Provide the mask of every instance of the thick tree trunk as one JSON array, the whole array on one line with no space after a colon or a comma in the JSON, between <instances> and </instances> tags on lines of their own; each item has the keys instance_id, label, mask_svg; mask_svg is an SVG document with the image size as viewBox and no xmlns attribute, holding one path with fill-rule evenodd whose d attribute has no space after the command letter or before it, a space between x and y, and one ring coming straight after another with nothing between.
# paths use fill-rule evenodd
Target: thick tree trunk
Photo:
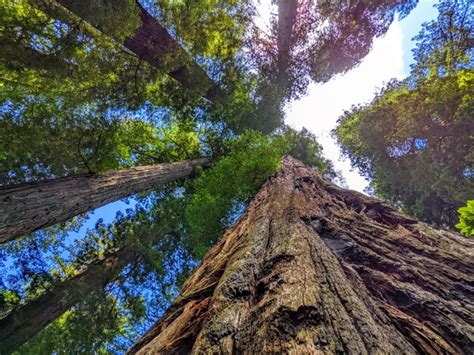
<instances>
[{"instance_id":1,"label":"thick tree trunk","mask_svg":"<svg viewBox=\"0 0 474 355\"><path fill-rule=\"evenodd\" d=\"M466 239L457 234L437 229L409 218L376 200L356 192L341 189L325 181L313 171L289 157L284 160L282 169L266 183L250 204L244 216L226 233L183 287L181 294L164 316L130 349L130 353L309 353L392 354L415 353L440 354L472 354L474 337L474 300L473 293L474 241Z\"/></svg>"},{"instance_id":2,"label":"thick tree trunk","mask_svg":"<svg viewBox=\"0 0 474 355\"><path fill-rule=\"evenodd\" d=\"M136 6L141 22L132 37L126 38L122 44L139 58L160 69L165 71L182 85L185 90L198 93L209 100L215 102L221 97L221 90L216 83L211 80L204 71L159 22L144 9L137 1ZM114 34L107 31L107 14L102 17L90 10L102 6L106 7L123 5L124 1L114 3L108 0L85 0L54 0L70 11L101 31L106 35L114 37ZM54 5L53 0L30 0L32 4L56 18L58 11ZM123 24L127 23L128 18L123 18Z\"/></svg>"},{"instance_id":3,"label":"thick tree trunk","mask_svg":"<svg viewBox=\"0 0 474 355\"><path fill-rule=\"evenodd\" d=\"M27 233L65 221L75 216L136 193L144 191L152 187L189 176L195 171L196 167L208 165L211 161L209 157L200 159L186 160L174 163L159 164L139 167L109 172L99 175L81 175L55 179L34 183L0 187L0 244L7 242Z\"/></svg>"},{"instance_id":4,"label":"thick tree trunk","mask_svg":"<svg viewBox=\"0 0 474 355\"><path fill-rule=\"evenodd\" d=\"M88 266L86 270L79 274L56 285L52 289L33 301L25 305L14 310L5 317L0 320L0 354L9 354L18 348L24 343L36 335L49 324L92 292L102 289L117 276L126 265L133 261L134 253L124 249L108 256L96 263Z\"/></svg>"}]
</instances>

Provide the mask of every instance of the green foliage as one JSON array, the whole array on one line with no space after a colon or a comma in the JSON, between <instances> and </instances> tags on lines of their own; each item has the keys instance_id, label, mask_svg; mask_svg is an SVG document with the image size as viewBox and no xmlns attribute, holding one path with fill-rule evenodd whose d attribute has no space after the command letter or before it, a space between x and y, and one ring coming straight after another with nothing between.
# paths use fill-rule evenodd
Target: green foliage
<instances>
[{"instance_id":1,"label":"green foliage","mask_svg":"<svg viewBox=\"0 0 474 355\"><path fill-rule=\"evenodd\" d=\"M202 258L209 248L215 243L225 227L227 221L235 210L240 204L248 202L249 198L253 196L268 177L277 170L281 157L289 149L279 139L271 139L255 131L248 131L237 138L231 145L230 153L215 163L211 169L202 173L200 177L193 181L193 185L196 190L189 204L186 208L186 219L189 226L189 234L190 244L198 258Z\"/></svg>"},{"instance_id":2,"label":"green foliage","mask_svg":"<svg viewBox=\"0 0 474 355\"><path fill-rule=\"evenodd\" d=\"M14 307L20 303L21 299L17 292L12 290L5 289L1 289L3 290L0 290L0 318L5 314L6 314L11 311Z\"/></svg>"},{"instance_id":3,"label":"green foliage","mask_svg":"<svg viewBox=\"0 0 474 355\"><path fill-rule=\"evenodd\" d=\"M286 126L283 129L281 133L282 139L287 143L290 148L288 154L301 161L305 164L312 167L323 175L327 179L332 180L336 178L340 178L335 170L331 161L323 157L323 147L318 143L315 135L303 127L299 132Z\"/></svg>"},{"instance_id":4,"label":"green foliage","mask_svg":"<svg viewBox=\"0 0 474 355\"><path fill-rule=\"evenodd\" d=\"M462 21L468 21L466 15L472 12L472 6L466 2L443 1L439 7L441 11L438 21L428 24L418 37L417 60L410 77L402 82L392 81L375 98L370 104L354 107L341 117L335 133L344 153L351 159L352 164L371 180L371 186L375 193L422 220L432 223L454 227L457 220L456 210L474 195L474 145L472 135L472 120L474 109L474 74L471 61L466 61L471 49L457 45L456 56L439 55L452 45L448 38L464 43L470 39ZM445 31L447 12L453 21L450 28L451 34L442 41L432 40L440 31Z\"/></svg>"},{"instance_id":5,"label":"green foliage","mask_svg":"<svg viewBox=\"0 0 474 355\"><path fill-rule=\"evenodd\" d=\"M416 63L412 65L412 71L414 76L419 79L425 77L450 75L461 69L472 66L473 54L471 41L474 35L474 6L470 0L443 0L436 4L439 14L436 20L423 24L422 31L413 39L419 43L414 51Z\"/></svg>"},{"instance_id":6,"label":"green foliage","mask_svg":"<svg viewBox=\"0 0 474 355\"><path fill-rule=\"evenodd\" d=\"M474 237L474 200L468 200L466 206L458 209L459 217L459 223L456 224L456 228L460 230L461 233L467 237Z\"/></svg>"},{"instance_id":7,"label":"green foliage","mask_svg":"<svg viewBox=\"0 0 474 355\"><path fill-rule=\"evenodd\" d=\"M158 16L163 23L174 29L178 38L182 39L191 53L214 59L231 58L239 51L243 44L243 36L245 32L250 24L252 12L252 4L247 1L237 0L208 0L186 1L163 0L159 2L159 11Z\"/></svg>"},{"instance_id":8,"label":"green foliage","mask_svg":"<svg viewBox=\"0 0 474 355\"><path fill-rule=\"evenodd\" d=\"M279 134L270 136L262 134L256 131L247 131L230 142L229 152L214 164L211 169L205 171L192 182L195 191L186 207L186 219L188 226L189 247L193 250L197 258L203 257L207 251L217 240L225 228L239 216L245 206L271 174L278 170L282 155L289 154L313 167L324 175L331 178L336 176L330 163L322 157L322 148L317 142L315 136L305 129L299 132L287 127Z\"/></svg>"},{"instance_id":9,"label":"green foliage","mask_svg":"<svg viewBox=\"0 0 474 355\"><path fill-rule=\"evenodd\" d=\"M68 7L74 10L75 13L79 13L82 18L86 20L91 24L97 27L101 31L119 41L123 41L128 37L132 37L135 33L136 29L141 25L139 10L135 0L93 0L86 3L88 4L78 4L71 1L68 2ZM38 0L33 0L33 3Z\"/></svg>"},{"instance_id":10,"label":"green foliage","mask_svg":"<svg viewBox=\"0 0 474 355\"><path fill-rule=\"evenodd\" d=\"M2 79L0 97L0 102L9 101L26 105L34 104L38 100L52 106L60 104L62 108L77 107L84 103L94 103L102 108L112 108L115 104L124 107L136 107L143 103L145 99L150 99L148 87L164 81L164 77L155 69L124 52L117 43L106 37L59 7L55 7L54 2L48 2L48 8L52 7L57 18L53 19L41 11L33 7L26 0L2 1L0 9L0 40L2 44L0 51L0 75ZM123 22L119 29L127 28Z\"/></svg>"},{"instance_id":11,"label":"green foliage","mask_svg":"<svg viewBox=\"0 0 474 355\"><path fill-rule=\"evenodd\" d=\"M89 172L99 173L127 167L194 158L200 156L202 147L199 134L193 121L170 121L158 128L155 124L118 117L107 120L101 117L83 115L69 116L67 112L63 111L53 118L40 114L40 109L33 115L25 111L21 117L5 113L4 120L0 121L0 180L1 184L29 181Z\"/></svg>"},{"instance_id":12,"label":"green foliage","mask_svg":"<svg viewBox=\"0 0 474 355\"><path fill-rule=\"evenodd\" d=\"M411 89L407 84L394 82L381 93L370 105L353 108L342 117L335 132L345 154L350 157L352 164L371 180L371 185L377 194L396 205L400 205L408 212L425 221L442 225L454 226L457 219L456 211L474 192L474 183L472 173L474 152L472 138L469 133L472 125L473 102L473 71L463 70L453 75L440 78L436 77L418 84L415 89Z\"/></svg>"},{"instance_id":13,"label":"green foliage","mask_svg":"<svg viewBox=\"0 0 474 355\"><path fill-rule=\"evenodd\" d=\"M74 308L67 311L35 337L23 345L15 354L49 354L53 353L60 354L83 353L88 354L92 353L105 354L109 353L114 340L119 335L124 335L131 330L130 323L135 319L143 316L143 306L134 306L137 310L135 314L123 311L123 306L117 298L110 295L99 294L100 296L91 297ZM125 351L126 348L119 349L114 351Z\"/></svg>"}]
</instances>

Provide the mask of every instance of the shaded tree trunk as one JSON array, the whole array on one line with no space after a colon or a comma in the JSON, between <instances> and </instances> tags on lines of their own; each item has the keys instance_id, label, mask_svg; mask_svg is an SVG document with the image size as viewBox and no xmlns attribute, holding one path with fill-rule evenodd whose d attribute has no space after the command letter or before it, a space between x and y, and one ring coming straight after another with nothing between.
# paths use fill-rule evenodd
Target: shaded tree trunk
<instances>
[{"instance_id":1,"label":"shaded tree trunk","mask_svg":"<svg viewBox=\"0 0 474 355\"><path fill-rule=\"evenodd\" d=\"M38 298L20 307L15 309L5 317L0 320L0 354L8 354L16 350L24 343L32 338L48 325L76 304L85 298L92 292L102 289L109 283L115 279L126 265L134 260L135 254L125 249L109 255L102 260L88 266L86 270L73 277L62 282L56 285L49 291Z\"/></svg>"},{"instance_id":2,"label":"shaded tree trunk","mask_svg":"<svg viewBox=\"0 0 474 355\"><path fill-rule=\"evenodd\" d=\"M221 90L216 83L211 80L204 71L170 34L167 29L163 26L140 5L138 1L134 4L140 17L140 24L133 35L123 41L122 45L132 52L138 57L161 70L165 70L169 75L180 83L186 90L197 93L211 101L216 102L221 96ZM70 11L108 36L114 37L107 25L108 19L107 13L103 16L91 10L103 6L107 8L126 4L128 2L120 1L116 3L106 0L54 0ZM34 6L49 14L54 18L58 16L58 11L55 7L53 0L30 0ZM123 24L127 23L130 18L123 18Z\"/></svg>"},{"instance_id":3,"label":"shaded tree trunk","mask_svg":"<svg viewBox=\"0 0 474 355\"><path fill-rule=\"evenodd\" d=\"M387 205L357 192L341 189L325 181L316 172L287 156L280 171L265 184L250 204L244 216L228 230L183 287L181 294L164 316L130 349L130 353L299 353L400 354L404 353L451 354L472 354L474 335L474 302L473 293L474 241L466 239L457 234L437 229L406 217Z\"/></svg>"},{"instance_id":4,"label":"shaded tree trunk","mask_svg":"<svg viewBox=\"0 0 474 355\"><path fill-rule=\"evenodd\" d=\"M211 158L201 158L172 163L158 164L108 172L100 175L81 175L48 180L40 182L0 187L0 244L7 242L27 233L65 221L80 214L136 193L144 191L153 187L191 175L197 167L209 165Z\"/></svg>"}]
</instances>

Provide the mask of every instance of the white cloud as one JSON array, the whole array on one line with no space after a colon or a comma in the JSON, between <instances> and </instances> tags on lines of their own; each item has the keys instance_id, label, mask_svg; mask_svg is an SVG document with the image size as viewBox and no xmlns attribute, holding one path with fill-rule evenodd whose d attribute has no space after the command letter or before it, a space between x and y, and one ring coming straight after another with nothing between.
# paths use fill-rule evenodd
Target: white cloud
<instances>
[{"instance_id":1,"label":"white cloud","mask_svg":"<svg viewBox=\"0 0 474 355\"><path fill-rule=\"evenodd\" d=\"M362 192L367 185L366 180L355 171L351 171L349 160L340 160L340 151L334 140L330 136L330 131L335 127L337 119L345 109L349 109L354 104L368 102L374 97L374 93L392 78L401 78L405 76L404 72L403 33L399 22L394 22L384 37L378 38L374 41L373 48L361 64L344 75L337 76L327 83L321 85L311 84L307 95L299 100L291 103L286 110L286 123L298 129L304 126L318 136L318 141L323 145L325 156L333 161L337 169L341 170L349 187Z\"/></svg>"}]
</instances>

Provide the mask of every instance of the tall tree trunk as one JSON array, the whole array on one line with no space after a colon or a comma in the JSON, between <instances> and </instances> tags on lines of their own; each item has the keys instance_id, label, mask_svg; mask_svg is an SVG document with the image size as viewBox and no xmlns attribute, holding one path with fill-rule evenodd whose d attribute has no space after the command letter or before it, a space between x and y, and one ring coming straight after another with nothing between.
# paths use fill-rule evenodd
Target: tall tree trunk
<instances>
[{"instance_id":1,"label":"tall tree trunk","mask_svg":"<svg viewBox=\"0 0 474 355\"><path fill-rule=\"evenodd\" d=\"M126 249L124 249L109 255L100 261L88 266L86 270L79 274L56 285L52 289L36 299L14 310L5 317L0 320L0 354L8 354L16 350L24 343L36 335L49 324L60 316L69 309L93 292L104 288L109 282L113 281L127 264L133 261L135 254Z\"/></svg>"},{"instance_id":2,"label":"tall tree trunk","mask_svg":"<svg viewBox=\"0 0 474 355\"><path fill-rule=\"evenodd\" d=\"M136 0L135 5L140 18L140 24L133 35L125 39L122 44L139 58L145 61L161 70L165 70L169 75L180 83L186 90L197 93L211 101L216 102L222 97L221 89L209 78L205 72L158 21L152 16ZM30 0L32 4L53 17L58 17L58 12L55 2L61 5L108 36L115 37L108 25L108 14L101 15L93 11L95 7L99 12L101 7L109 9L114 6L123 6L128 1L119 1L115 3L108 0ZM124 18L122 23L126 24L130 17ZM126 16L132 16L128 12Z\"/></svg>"},{"instance_id":3,"label":"tall tree trunk","mask_svg":"<svg viewBox=\"0 0 474 355\"><path fill-rule=\"evenodd\" d=\"M290 53L293 43L292 44L293 36L293 31L297 16L298 8L298 0L278 0L278 22L277 45L278 54L277 55L277 76L276 81L284 93L288 90L291 83L290 82L289 68L291 63Z\"/></svg>"},{"instance_id":4,"label":"tall tree trunk","mask_svg":"<svg viewBox=\"0 0 474 355\"><path fill-rule=\"evenodd\" d=\"M226 233L183 287L181 294L164 316L130 349L130 353L308 353L391 354L414 353L441 354L472 354L474 337L474 299L473 295L474 241L463 238L457 234L437 229L409 218L377 200L356 192L341 189L323 180L318 174L292 158L286 157L280 171L265 184L250 204L244 216Z\"/></svg>"},{"instance_id":5,"label":"tall tree trunk","mask_svg":"<svg viewBox=\"0 0 474 355\"><path fill-rule=\"evenodd\" d=\"M189 176L195 171L196 167L209 165L211 158L201 158L171 163L144 166L108 172L100 175L81 175L55 179L34 183L0 187L0 244L7 242L27 233L65 221L75 216L136 193L144 191L152 187Z\"/></svg>"}]
</instances>

